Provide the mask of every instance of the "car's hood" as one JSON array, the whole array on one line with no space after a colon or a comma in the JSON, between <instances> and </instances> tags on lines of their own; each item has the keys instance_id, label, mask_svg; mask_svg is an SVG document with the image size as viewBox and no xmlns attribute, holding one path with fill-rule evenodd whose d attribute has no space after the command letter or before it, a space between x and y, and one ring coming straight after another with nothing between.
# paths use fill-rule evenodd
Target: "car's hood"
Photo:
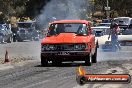
<instances>
[{"instance_id":1,"label":"car's hood","mask_svg":"<svg viewBox=\"0 0 132 88\"><path fill-rule=\"evenodd\" d=\"M89 36L79 36L73 33L60 33L59 35L51 36L52 37L47 37L42 40L42 44L49 44L62 43L83 43L91 41L89 40Z\"/></svg>"}]
</instances>

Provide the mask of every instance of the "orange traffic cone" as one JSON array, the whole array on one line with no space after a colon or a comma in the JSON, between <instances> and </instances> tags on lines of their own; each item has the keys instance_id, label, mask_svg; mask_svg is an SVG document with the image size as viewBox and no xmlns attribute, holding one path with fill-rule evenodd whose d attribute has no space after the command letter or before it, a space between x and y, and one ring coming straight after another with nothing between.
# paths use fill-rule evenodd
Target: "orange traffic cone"
<instances>
[{"instance_id":1,"label":"orange traffic cone","mask_svg":"<svg viewBox=\"0 0 132 88\"><path fill-rule=\"evenodd\" d=\"M4 63L10 62L9 59L8 55L8 51L6 50L5 56L5 60Z\"/></svg>"}]
</instances>

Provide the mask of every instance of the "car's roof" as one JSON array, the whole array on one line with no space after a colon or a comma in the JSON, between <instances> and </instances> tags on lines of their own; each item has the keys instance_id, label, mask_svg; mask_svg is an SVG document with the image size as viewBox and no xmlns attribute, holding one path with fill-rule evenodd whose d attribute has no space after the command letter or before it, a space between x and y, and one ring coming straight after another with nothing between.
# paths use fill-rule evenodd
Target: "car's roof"
<instances>
[{"instance_id":1,"label":"car's roof","mask_svg":"<svg viewBox=\"0 0 132 88\"><path fill-rule=\"evenodd\" d=\"M116 17L119 18L131 18L129 17Z\"/></svg>"},{"instance_id":2,"label":"car's roof","mask_svg":"<svg viewBox=\"0 0 132 88\"><path fill-rule=\"evenodd\" d=\"M102 24L112 24L110 23L99 23Z\"/></svg>"},{"instance_id":3,"label":"car's roof","mask_svg":"<svg viewBox=\"0 0 132 88\"><path fill-rule=\"evenodd\" d=\"M59 21L50 22L53 23L85 23L86 24L90 22L91 21L83 20L57 20Z\"/></svg>"}]
</instances>

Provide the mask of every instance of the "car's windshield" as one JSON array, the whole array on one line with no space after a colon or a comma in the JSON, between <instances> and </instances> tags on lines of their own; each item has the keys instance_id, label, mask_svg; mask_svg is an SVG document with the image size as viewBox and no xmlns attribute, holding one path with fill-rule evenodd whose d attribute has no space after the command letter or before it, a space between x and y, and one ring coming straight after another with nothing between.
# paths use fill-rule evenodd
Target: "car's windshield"
<instances>
[{"instance_id":1,"label":"car's windshield","mask_svg":"<svg viewBox=\"0 0 132 88\"><path fill-rule=\"evenodd\" d=\"M60 23L58 24L51 24L49 27L49 35L54 35L62 33L72 33L81 34L79 33L84 34L88 34L87 29L86 31L87 27L86 29L86 24L77 23L79 24L75 23L62 23L64 24Z\"/></svg>"},{"instance_id":2,"label":"car's windshield","mask_svg":"<svg viewBox=\"0 0 132 88\"><path fill-rule=\"evenodd\" d=\"M18 27L21 28L28 28L32 27L32 23L18 23Z\"/></svg>"},{"instance_id":3,"label":"car's windshield","mask_svg":"<svg viewBox=\"0 0 132 88\"><path fill-rule=\"evenodd\" d=\"M128 24L129 22L129 18L119 18L115 19L115 22L119 24L123 23Z\"/></svg>"}]
</instances>

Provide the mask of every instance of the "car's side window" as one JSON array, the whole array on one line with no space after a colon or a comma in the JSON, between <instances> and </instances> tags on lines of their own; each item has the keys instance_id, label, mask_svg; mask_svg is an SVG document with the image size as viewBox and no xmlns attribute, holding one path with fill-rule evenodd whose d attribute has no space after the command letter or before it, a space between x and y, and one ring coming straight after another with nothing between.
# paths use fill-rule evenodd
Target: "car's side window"
<instances>
[{"instance_id":1,"label":"car's side window","mask_svg":"<svg viewBox=\"0 0 132 88\"><path fill-rule=\"evenodd\" d=\"M77 33L79 34L86 35L88 34L87 28L86 24L83 24L79 25Z\"/></svg>"},{"instance_id":2,"label":"car's side window","mask_svg":"<svg viewBox=\"0 0 132 88\"><path fill-rule=\"evenodd\" d=\"M51 24L49 27L48 34L46 35L51 36L52 36L56 34L56 31L55 24Z\"/></svg>"}]
</instances>

